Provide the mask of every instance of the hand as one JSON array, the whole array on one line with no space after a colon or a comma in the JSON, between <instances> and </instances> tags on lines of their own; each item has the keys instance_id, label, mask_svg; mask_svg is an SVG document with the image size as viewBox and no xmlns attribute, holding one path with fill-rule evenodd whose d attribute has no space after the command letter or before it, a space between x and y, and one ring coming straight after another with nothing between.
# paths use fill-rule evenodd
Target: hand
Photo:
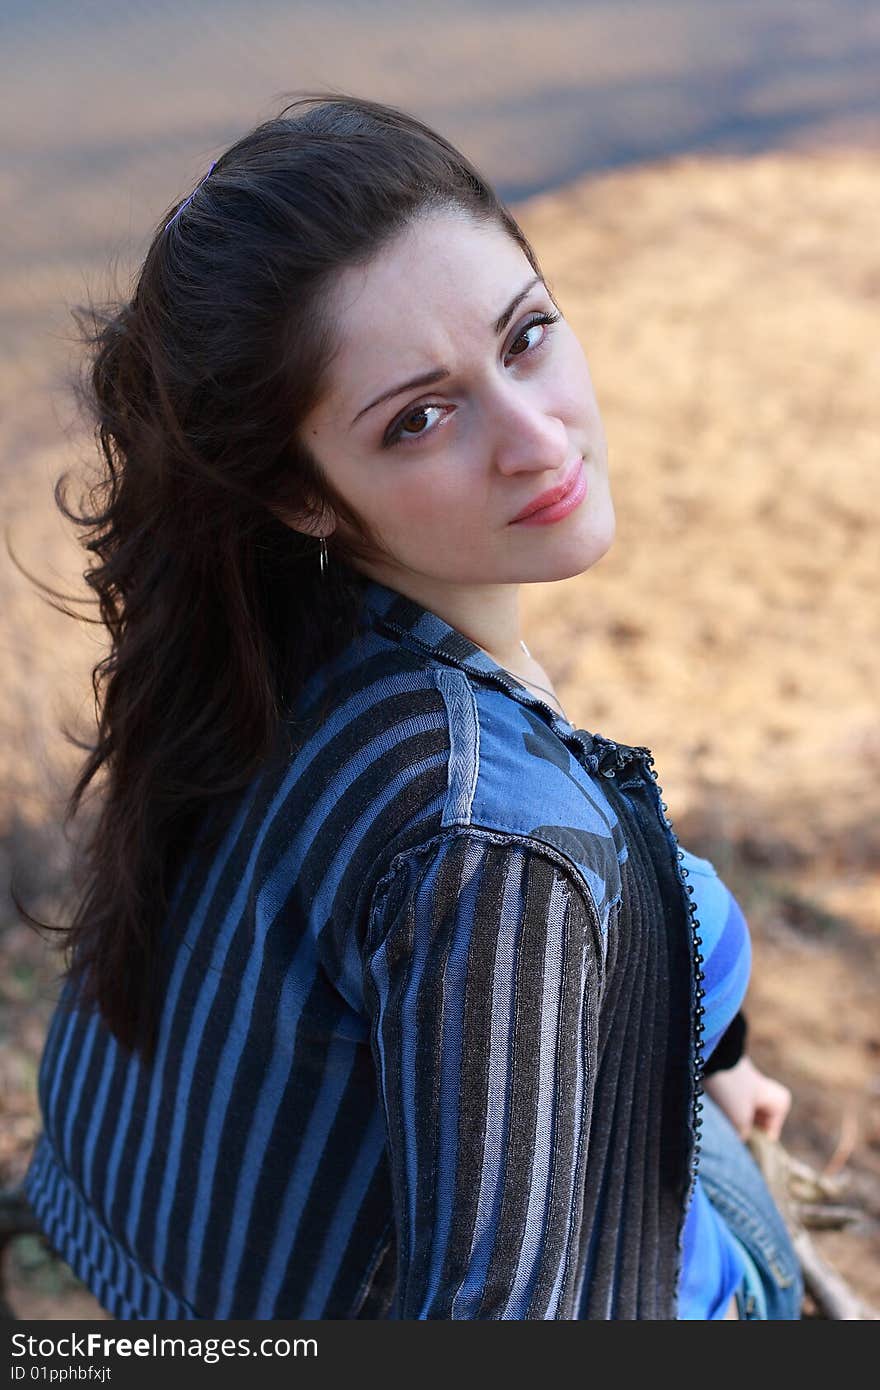
<instances>
[{"instance_id":1,"label":"hand","mask_svg":"<svg viewBox=\"0 0 880 1390\"><path fill-rule=\"evenodd\" d=\"M792 1103L792 1093L782 1084L760 1072L748 1055L744 1055L733 1067L712 1073L703 1080L704 1089L725 1113L742 1139L747 1140L753 1128L762 1129L771 1139L779 1139L786 1118Z\"/></svg>"}]
</instances>

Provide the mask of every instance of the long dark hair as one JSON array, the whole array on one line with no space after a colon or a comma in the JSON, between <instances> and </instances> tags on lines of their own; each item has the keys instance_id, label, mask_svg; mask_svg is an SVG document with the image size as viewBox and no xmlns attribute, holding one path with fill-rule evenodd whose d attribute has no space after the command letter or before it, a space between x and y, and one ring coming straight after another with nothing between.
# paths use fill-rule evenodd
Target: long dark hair
<instances>
[{"instance_id":1,"label":"long dark hair","mask_svg":"<svg viewBox=\"0 0 880 1390\"><path fill-rule=\"evenodd\" d=\"M317 400L335 342L325 308L329 284L342 268L367 261L420 210L455 206L505 227L537 271L535 254L512 215L469 161L439 134L398 108L345 94L311 93L299 97L220 154L208 178L156 230L129 298L72 310L86 353L78 389L99 445L100 473L81 514L67 506L65 471L54 485L55 502L67 519L85 529L79 540L95 559L85 573L111 641L109 654L92 669L98 739L76 745L89 751L66 806L65 825L75 816L89 783L102 772L99 812L80 844L74 865L75 917L68 927L52 927L15 906L32 924L66 933L66 969L81 999L95 1004L119 1042L153 1059L157 1024L157 936L185 851L213 805L243 789L280 738L294 738L294 702L307 677L355 632L362 560L387 553L369 527L335 491L296 431ZM295 531L275 513L319 509L327 503L348 524L353 540L328 537L329 570L321 577L316 536Z\"/></svg>"}]
</instances>

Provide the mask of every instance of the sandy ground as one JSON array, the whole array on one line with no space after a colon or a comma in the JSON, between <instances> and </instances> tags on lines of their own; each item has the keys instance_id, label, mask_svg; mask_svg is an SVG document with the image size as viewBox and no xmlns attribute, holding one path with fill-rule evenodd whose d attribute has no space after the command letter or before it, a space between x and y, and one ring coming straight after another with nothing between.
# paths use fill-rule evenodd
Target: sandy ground
<instances>
[{"instance_id":1,"label":"sandy ground","mask_svg":"<svg viewBox=\"0 0 880 1390\"><path fill-rule=\"evenodd\" d=\"M880 1305L880 1021L877 1004L880 927L880 726L878 722L878 368L880 364L880 154L828 151L741 158L683 158L576 182L518 206L558 299L585 346L607 432L618 526L616 543L594 570L560 584L530 587L523 593L528 647L551 673L570 718L594 731L652 748L670 815L682 843L713 860L742 902L753 933L754 969L747 1003L754 1059L795 1093L783 1140L795 1155L846 1173L864 1217L856 1228L817 1235L816 1242L863 1296ZM99 634L47 609L4 554L0 574L6 680L0 700L0 848L24 891L51 893L64 877L66 846L57 828L68 778L78 759L59 734L58 722L89 717L89 672L102 651ZM82 591L83 558L53 506L50 486L61 469L90 454L50 380L66 348L59 340L49 356L11 355L3 363L0 397L17 406L0 425L0 486L8 537L19 560L65 592ZM4 964L0 993L0 1180L21 1176L37 1125L34 1081L57 965L6 907L1 942ZM91 1316L95 1306L59 1267L24 1240L11 1253L15 1308L21 1316ZM33 281L22 311L23 322L39 298Z\"/></svg>"}]
</instances>

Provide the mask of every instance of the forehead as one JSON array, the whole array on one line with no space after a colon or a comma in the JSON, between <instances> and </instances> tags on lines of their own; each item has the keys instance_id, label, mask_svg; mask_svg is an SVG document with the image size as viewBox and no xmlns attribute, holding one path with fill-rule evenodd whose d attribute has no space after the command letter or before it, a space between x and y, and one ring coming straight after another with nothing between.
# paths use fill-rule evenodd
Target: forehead
<instances>
[{"instance_id":1,"label":"forehead","mask_svg":"<svg viewBox=\"0 0 880 1390\"><path fill-rule=\"evenodd\" d=\"M331 390L347 397L373 385L383 388L388 366L416 371L433 367L462 341L462 335L485 344L491 342L491 324L534 273L523 250L497 222L479 222L462 211L444 211L420 215L364 265L344 268L335 281L329 302L337 349L329 374Z\"/></svg>"}]
</instances>

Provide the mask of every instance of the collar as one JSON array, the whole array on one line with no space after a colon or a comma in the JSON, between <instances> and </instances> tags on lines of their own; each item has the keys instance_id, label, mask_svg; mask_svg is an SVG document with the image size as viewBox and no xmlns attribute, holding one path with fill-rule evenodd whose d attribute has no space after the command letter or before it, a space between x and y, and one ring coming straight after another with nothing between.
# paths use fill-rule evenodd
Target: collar
<instances>
[{"instance_id":1,"label":"collar","mask_svg":"<svg viewBox=\"0 0 880 1390\"><path fill-rule=\"evenodd\" d=\"M627 745L573 725L531 691L484 650L434 612L412 598L374 579L368 579L363 590L362 622L408 647L425 653L437 660L465 671L474 679L490 687L504 690L509 696L541 717L564 742L576 741L583 751L585 764L592 770L610 776L635 758L651 758L650 748Z\"/></svg>"}]
</instances>

